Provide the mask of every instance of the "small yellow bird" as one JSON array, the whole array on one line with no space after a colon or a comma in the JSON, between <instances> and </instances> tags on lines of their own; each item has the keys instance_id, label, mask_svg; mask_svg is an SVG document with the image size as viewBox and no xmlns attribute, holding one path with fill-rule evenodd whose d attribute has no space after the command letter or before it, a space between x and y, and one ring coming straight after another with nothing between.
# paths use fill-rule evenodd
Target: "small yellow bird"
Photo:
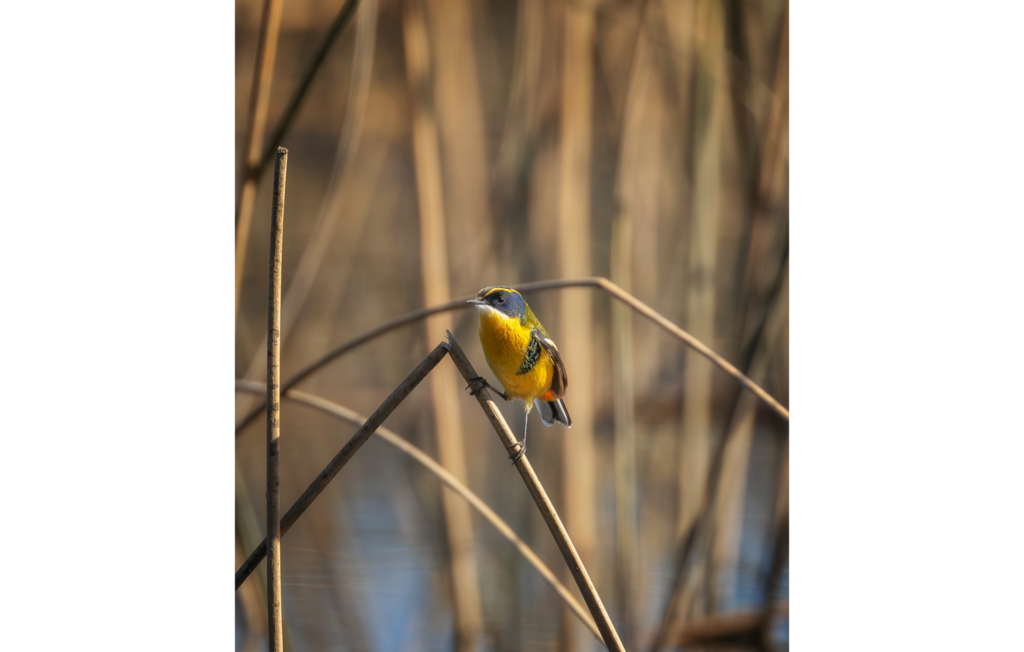
<instances>
[{"instance_id":1,"label":"small yellow bird","mask_svg":"<svg viewBox=\"0 0 1024 652\"><path fill-rule=\"evenodd\" d=\"M556 347L521 295L514 289L502 286L489 286L480 290L476 298L468 302L476 306L480 322L479 334L483 351L488 365L506 391L500 393L482 377L473 378L470 385L474 394L486 387L505 400L518 399L524 403L525 422L535 402L544 425L551 426L558 422L568 428L573 424L561 397L566 393L567 377L564 365ZM525 453L527 428L525 424L522 446L512 459L514 464Z\"/></svg>"}]
</instances>

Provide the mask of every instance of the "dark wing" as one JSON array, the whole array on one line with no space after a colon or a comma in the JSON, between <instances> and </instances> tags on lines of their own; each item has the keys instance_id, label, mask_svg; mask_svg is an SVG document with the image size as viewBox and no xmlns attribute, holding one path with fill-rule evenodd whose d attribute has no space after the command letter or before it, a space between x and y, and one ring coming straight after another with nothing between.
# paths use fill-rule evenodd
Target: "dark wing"
<instances>
[{"instance_id":1,"label":"dark wing","mask_svg":"<svg viewBox=\"0 0 1024 652\"><path fill-rule=\"evenodd\" d=\"M532 371L540 359L541 355L542 346L539 338L543 336L535 329L531 333L526 352L519 368L516 372L516 375L524 375Z\"/></svg>"},{"instance_id":2,"label":"dark wing","mask_svg":"<svg viewBox=\"0 0 1024 652\"><path fill-rule=\"evenodd\" d=\"M549 354L552 358L555 368L555 372L552 381L551 390L555 398L559 398L564 395L567 388L567 376L564 364L553 341L544 334L536 330L533 333L541 345Z\"/></svg>"}]
</instances>

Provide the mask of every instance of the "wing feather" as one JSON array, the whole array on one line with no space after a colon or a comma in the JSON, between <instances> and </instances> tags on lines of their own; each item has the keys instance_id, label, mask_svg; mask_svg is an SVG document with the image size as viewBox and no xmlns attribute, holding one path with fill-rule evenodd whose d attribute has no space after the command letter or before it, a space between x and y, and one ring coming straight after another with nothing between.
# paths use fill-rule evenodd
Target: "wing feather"
<instances>
[{"instance_id":1,"label":"wing feather","mask_svg":"<svg viewBox=\"0 0 1024 652\"><path fill-rule=\"evenodd\" d=\"M552 340L539 331L535 331L535 335L540 343L549 354L554 362L555 372L552 379L551 390L555 398L559 398L564 395L568 383L566 370L557 348Z\"/></svg>"}]
</instances>

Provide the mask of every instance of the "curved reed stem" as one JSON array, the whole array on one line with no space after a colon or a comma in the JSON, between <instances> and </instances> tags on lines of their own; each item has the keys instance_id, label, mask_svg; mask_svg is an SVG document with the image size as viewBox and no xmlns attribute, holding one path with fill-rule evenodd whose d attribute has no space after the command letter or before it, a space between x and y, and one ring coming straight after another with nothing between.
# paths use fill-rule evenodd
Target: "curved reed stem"
<instances>
[{"instance_id":1,"label":"curved reed stem","mask_svg":"<svg viewBox=\"0 0 1024 652\"><path fill-rule=\"evenodd\" d=\"M565 603L602 643L600 632L587 611L525 542L517 536L513 529L481 499L457 478L425 453L389 429L381 427L376 430L376 435L406 454L426 468L455 493L464 499L497 529L538 572L558 594ZM317 396L293 389L283 394L282 397L311 407L354 425L361 426L367 418L345 407ZM236 390L257 394L265 392L265 383L240 379L235 381Z\"/></svg>"},{"instance_id":2,"label":"curved reed stem","mask_svg":"<svg viewBox=\"0 0 1024 652\"><path fill-rule=\"evenodd\" d=\"M587 278L544 281L514 285L520 292L577 287L597 287L607 292L691 347L734 378L783 418L789 420L789 411L762 388L730 363L694 337L614 283L604 277L587 277ZM466 302L474 296L465 296L446 303L413 311L384 323L336 347L308 365L282 384L281 391L287 391L313 373L350 350L364 343L399 327L437 313L471 307ZM265 406L264 402L255 406L236 426L236 436L261 413Z\"/></svg>"}]
</instances>

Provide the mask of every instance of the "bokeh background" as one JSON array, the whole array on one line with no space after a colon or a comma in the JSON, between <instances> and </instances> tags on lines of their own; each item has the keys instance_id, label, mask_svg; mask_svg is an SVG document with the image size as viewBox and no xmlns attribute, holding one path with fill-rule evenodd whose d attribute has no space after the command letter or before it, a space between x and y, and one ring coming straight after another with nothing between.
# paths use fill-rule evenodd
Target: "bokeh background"
<instances>
[{"instance_id":1,"label":"bokeh background","mask_svg":"<svg viewBox=\"0 0 1024 652\"><path fill-rule=\"evenodd\" d=\"M284 240L283 379L340 344L393 317L492 285L589 276L609 278L716 350L788 407L788 3L775 0L683 0L602 2L363 0L328 52L281 144L289 149ZM529 458L560 512L628 650L695 649L714 643L746 650L788 646L788 425L698 354L596 289L582 288L526 293L526 299L562 350L570 380L566 401L575 426L546 428L531 417ZM293 650L600 650L600 646L502 537L412 460L373 437L283 540L285 646ZM449 467L494 509L576 591L557 548L479 407L447 361L390 416L387 426ZM490 377L477 341L475 311L467 309L403 327L361 345L298 386L368 416L450 328L479 371ZM264 381L272 164L257 178L237 304L236 377ZM270 135L344 1L290 0L283 5L266 122ZM282 405L282 511L286 510L355 429L287 400ZM236 562L240 564L265 533L265 425L258 418L236 438ZM254 68L264 2L236 1L236 190L242 195ZM236 593L236 650L266 649L265 564ZM523 427L521 407L502 404L513 433ZM680 574L680 544L694 527L696 541ZM252 406L253 396L239 393L238 419ZM456 556L471 571L452 574Z\"/></svg>"}]
</instances>

